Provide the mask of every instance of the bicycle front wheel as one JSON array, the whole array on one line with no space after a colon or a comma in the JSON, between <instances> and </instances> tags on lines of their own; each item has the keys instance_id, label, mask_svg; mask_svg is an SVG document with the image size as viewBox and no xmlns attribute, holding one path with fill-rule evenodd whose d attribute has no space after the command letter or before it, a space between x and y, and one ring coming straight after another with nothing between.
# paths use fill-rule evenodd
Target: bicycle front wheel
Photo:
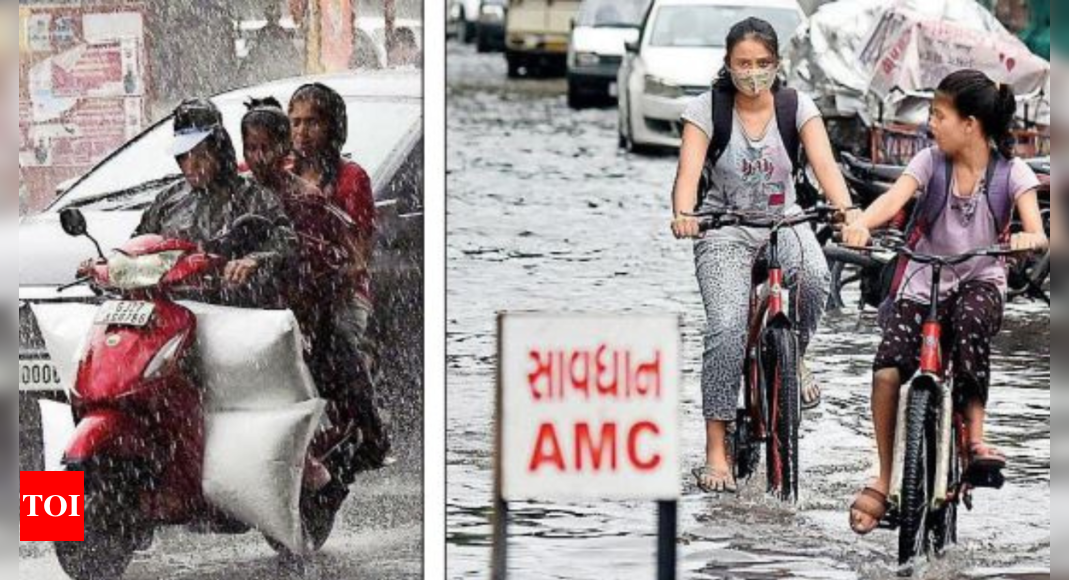
<instances>
[{"instance_id":1,"label":"bicycle front wheel","mask_svg":"<svg viewBox=\"0 0 1069 580\"><path fill-rule=\"evenodd\" d=\"M801 416L801 397L799 351L797 339L788 328L772 328L767 331L765 343L765 386L769 394L770 406L769 426L771 431L767 445L768 481L769 491L784 501L795 501L799 500L800 476L799 447Z\"/></svg>"},{"instance_id":2,"label":"bicycle front wheel","mask_svg":"<svg viewBox=\"0 0 1069 580\"><path fill-rule=\"evenodd\" d=\"M929 552L929 515L934 484L935 440L936 416L933 404L934 391L918 386L912 389L908 405L905 459L900 519L899 564L904 567L912 563L916 557Z\"/></svg>"}]
</instances>

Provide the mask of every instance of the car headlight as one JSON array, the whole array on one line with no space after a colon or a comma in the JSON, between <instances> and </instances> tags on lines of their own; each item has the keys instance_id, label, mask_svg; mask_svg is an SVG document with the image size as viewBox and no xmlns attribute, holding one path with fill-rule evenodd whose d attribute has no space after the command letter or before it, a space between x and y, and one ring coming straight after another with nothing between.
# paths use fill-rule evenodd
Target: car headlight
<instances>
[{"instance_id":1,"label":"car headlight","mask_svg":"<svg viewBox=\"0 0 1069 580\"><path fill-rule=\"evenodd\" d=\"M645 78L645 93L649 95L654 96L672 99L680 98L686 95L683 88L653 76L647 75Z\"/></svg>"},{"instance_id":2,"label":"car headlight","mask_svg":"<svg viewBox=\"0 0 1069 580\"><path fill-rule=\"evenodd\" d=\"M505 10L503 6L497 5L484 5L481 9L481 15L483 19L494 21L502 21L505 17Z\"/></svg>"},{"instance_id":3,"label":"car headlight","mask_svg":"<svg viewBox=\"0 0 1069 580\"><path fill-rule=\"evenodd\" d=\"M590 52L578 52L576 55L576 65L583 67L591 67L599 65L601 60L600 56L598 54Z\"/></svg>"}]
</instances>

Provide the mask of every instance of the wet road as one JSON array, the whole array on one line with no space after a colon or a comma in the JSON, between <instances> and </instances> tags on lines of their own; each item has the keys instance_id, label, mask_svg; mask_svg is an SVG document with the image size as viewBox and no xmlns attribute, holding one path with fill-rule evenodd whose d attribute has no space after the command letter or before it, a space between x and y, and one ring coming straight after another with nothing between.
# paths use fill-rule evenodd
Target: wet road
<instances>
[{"instance_id":1,"label":"wet road","mask_svg":"<svg viewBox=\"0 0 1069 580\"><path fill-rule=\"evenodd\" d=\"M674 241L667 233L674 159L630 156L617 151L615 110L572 112L566 108L563 81L506 81L503 57L452 46L449 64L449 403L449 579L488 578L494 377L495 313L502 310L601 311L667 311L683 314L685 330L684 459L687 469L701 463L703 442L698 381L703 315L688 244ZM868 478L875 453L868 416L868 374L878 337L870 318L859 327L856 310L830 316L812 351L811 366L827 392L823 410L806 417L803 446L803 501L795 508L764 498L759 482L751 482L736 500L705 498L689 482L681 506L681 577L690 580L725 579L871 580L893 577L897 538L885 532L860 540L847 529L847 505ZM1050 417L1049 310L1030 305L1014 305L996 349L995 370L1000 384L992 393L991 440L1013 459L1006 490L977 493L977 510L962 517L962 545L923 573L927 579L1036 579L1050 576ZM512 555L513 579L646 579L654 577L654 506L617 504L557 506L516 505Z\"/></svg>"},{"instance_id":2,"label":"wet road","mask_svg":"<svg viewBox=\"0 0 1069 580\"><path fill-rule=\"evenodd\" d=\"M354 486L354 493L344 507L333 536L325 548L302 573L284 565L262 538L256 534L237 536L217 536L195 535L179 529L159 531L152 549L137 556L123 580L254 580L273 579L350 580L356 578L374 580L415 580L423 577L422 481L413 479L413 459L405 459L382 472L362 477ZM19 580L66 580L49 545L22 543L19 549Z\"/></svg>"}]
</instances>

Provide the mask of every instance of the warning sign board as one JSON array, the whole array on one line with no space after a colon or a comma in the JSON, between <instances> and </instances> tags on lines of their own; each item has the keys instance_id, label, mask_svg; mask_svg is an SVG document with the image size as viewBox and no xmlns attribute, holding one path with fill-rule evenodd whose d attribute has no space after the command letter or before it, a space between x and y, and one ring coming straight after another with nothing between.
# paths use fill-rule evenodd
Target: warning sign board
<instances>
[{"instance_id":1,"label":"warning sign board","mask_svg":"<svg viewBox=\"0 0 1069 580\"><path fill-rule=\"evenodd\" d=\"M681 490L679 424L680 332L677 316L627 316L623 317L528 314L508 314L500 317L500 371L498 427L501 496L506 501L545 500L579 501L590 500L631 500L670 501L678 498Z\"/></svg>"}]
</instances>

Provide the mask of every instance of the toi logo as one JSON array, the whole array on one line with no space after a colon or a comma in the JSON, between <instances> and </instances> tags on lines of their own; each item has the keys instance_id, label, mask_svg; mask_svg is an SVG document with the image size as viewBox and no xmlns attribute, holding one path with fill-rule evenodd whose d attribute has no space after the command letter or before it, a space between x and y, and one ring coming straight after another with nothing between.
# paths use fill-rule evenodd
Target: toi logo
<instances>
[{"instance_id":1,"label":"toi logo","mask_svg":"<svg viewBox=\"0 0 1069 580\"><path fill-rule=\"evenodd\" d=\"M39 542L77 542L84 541L84 474L80 472L20 472L20 541Z\"/></svg>"}]
</instances>

